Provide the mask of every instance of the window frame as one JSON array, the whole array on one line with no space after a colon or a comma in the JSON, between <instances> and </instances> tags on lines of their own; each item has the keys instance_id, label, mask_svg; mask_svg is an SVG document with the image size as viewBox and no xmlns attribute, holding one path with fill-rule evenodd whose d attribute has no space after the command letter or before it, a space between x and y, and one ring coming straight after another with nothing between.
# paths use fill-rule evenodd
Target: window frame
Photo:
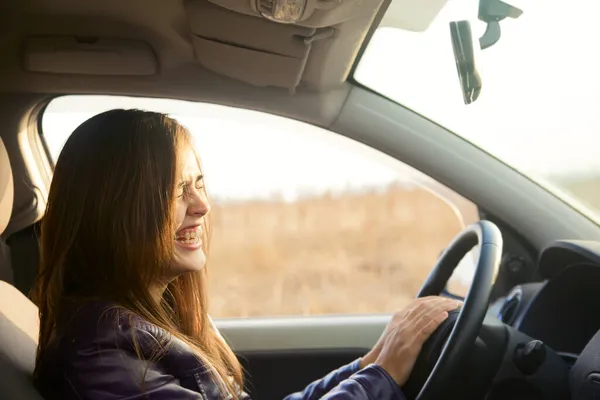
<instances>
[{"instance_id":1,"label":"window frame","mask_svg":"<svg viewBox=\"0 0 600 400\"><path fill-rule=\"evenodd\" d=\"M347 151L352 153L353 158L363 156L360 152L354 151L354 148L362 147L372 153L376 153L382 157L388 159L389 163L393 163L403 167L403 169L409 168L413 173L424 177L438 185L468 201L477 209L477 205L473 203L457 192L431 177L419 169L404 162L388 155L376 148L359 142L352 138L346 137L336 132L303 122L301 123L315 127L315 136L319 136L319 140L323 140L327 136L336 136L349 143L353 142ZM417 186L428 191L433 196L442 202L451 209L462 227L465 225L464 216L455 203L446 196L430 186L416 183ZM46 142L46 136L41 127L43 121L40 117L39 124L40 124L39 135L46 149L50 148ZM253 110L243 109L244 111L255 112L268 115L267 119L271 117L283 118L292 121L293 119ZM269 315L250 317L251 318L268 318ZM49 155L49 159L53 160L49 149L47 151ZM116 97L122 97L131 99L131 96L113 96ZM199 103L212 104L203 102L191 102L195 104ZM223 106L229 108L234 109L237 107ZM293 314L288 317L296 317L297 315ZM173 99L157 99L169 101ZM336 315L334 314L326 314L322 316ZM76 97L83 97L80 95L72 95ZM150 101L156 99L148 98ZM321 316L319 314L310 316ZM97 112L102 112L102 109ZM455 297L460 298L460 296Z\"/></svg>"}]
</instances>

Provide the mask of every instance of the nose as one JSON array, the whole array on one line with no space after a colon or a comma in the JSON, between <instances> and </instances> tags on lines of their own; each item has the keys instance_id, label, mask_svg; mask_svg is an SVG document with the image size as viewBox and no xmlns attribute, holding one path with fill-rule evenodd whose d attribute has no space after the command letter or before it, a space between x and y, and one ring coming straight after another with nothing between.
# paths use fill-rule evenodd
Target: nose
<instances>
[{"instance_id":1,"label":"nose","mask_svg":"<svg viewBox=\"0 0 600 400\"><path fill-rule=\"evenodd\" d=\"M188 214L195 216L203 216L209 213L211 208L206 194L203 189L198 190L194 190L193 194L190 198L188 206Z\"/></svg>"}]
</instances>

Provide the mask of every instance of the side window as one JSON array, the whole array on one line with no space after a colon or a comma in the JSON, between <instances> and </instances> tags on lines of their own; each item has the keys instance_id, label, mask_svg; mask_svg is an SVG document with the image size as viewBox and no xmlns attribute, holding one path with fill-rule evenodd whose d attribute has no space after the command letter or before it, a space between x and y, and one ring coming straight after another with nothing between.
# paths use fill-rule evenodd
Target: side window
<instances>
[{"instance_id":1,"label":"side window","mask_svg":"<svg viewBox=\"0 0 600 400\"><path fill-rule=\"evenodd\" d=\"M209 258L211 312L214 317L257 317L305 315L378 313L395 311L414 297L444 248L464 226L478 219L477 208L474 204L420 172L386 155L352 140L311 125L262 113L219 106L178 101L94 96L69 96L54 100L47 108L42 121L43 135L52 157L56 158L65 140L77 125L93 115L111 108L140 108L170 113L192 132L201 158L213 207L211 218L213 234ZM473 258L467 255L454 275L448 290L457 294L465 294L472 278Z\"/></svg>"}]
</instances>

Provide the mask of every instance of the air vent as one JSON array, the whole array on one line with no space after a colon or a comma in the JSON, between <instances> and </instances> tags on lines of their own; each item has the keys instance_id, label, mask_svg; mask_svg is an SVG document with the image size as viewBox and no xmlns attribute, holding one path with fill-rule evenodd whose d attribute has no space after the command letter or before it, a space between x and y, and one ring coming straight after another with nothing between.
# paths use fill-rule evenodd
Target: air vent
<instances>
[{"instance_id":1,"label":"air vent","mask_svg":"<svg viewBox=\"0 0 600 400\"><path fill-rule=\"evenodd\" d=\"M516 316L516 312L521 302L522 297L522 293L519 289L515 289L508 295L504 303L498 313L498 317L504 324L510 325L513 323Z\"/></svg>"}]
</instances>

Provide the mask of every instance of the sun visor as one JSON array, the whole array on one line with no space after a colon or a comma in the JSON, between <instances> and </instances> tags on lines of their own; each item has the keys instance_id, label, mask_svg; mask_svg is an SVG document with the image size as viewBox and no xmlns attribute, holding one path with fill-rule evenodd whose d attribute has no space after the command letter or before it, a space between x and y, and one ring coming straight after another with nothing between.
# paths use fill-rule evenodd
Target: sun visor
<instances>
[{"instance_id":1,"label":"sun visor","mask_svg":"<svg viewBox=\"0 0 600 400\"><path fill-rule=\"evenodd\" d=\"M299 84L311 46L305 39L310 37L315 33L315 29L291 25L278 24L261 18L232 12L205 1L195 1L188 4L188 12L196 57L199 63L209 70L259 86L275 86L293 89Z\"/></svg>"},{"instance_id":2,"label":"sun visor","mask_svg":"<svg viewBox=\"0 0 600 400\"><path fill-rule=\"evenodd\" d=\"M97 75L124 75L128 76L145 75L153 75L157 73L158 65L156 57L151 47L143 41L109 38L89 37L81 38L73 36L39 36L26 39L22 48L24 69L33 72Z\"/></svg>"},{"instance_id":3,"label":"sun visor","mask_svg":"<svg viewBox=\"0 0 600 400\"><path fill-rule=\"evenodd\" d=\"M328 10L316 9L302 21L292 24L286 24L273 21L260 15L252 6L253 1L229 0L208 1L204 0L192 0L185 3L191 30L196 59L204 67L214 72L258 86L272 86L286 88L292 91L301 83L307 65L310 61L311 50L327 41L334 42L338 39L336 33L344 22L363 14L371 18L378 8L381 0L366 0L359 2L329 2ZM354 46L346 56L339 54L339 65L345 64L348 56L354 57L355 51ZM340 46L345 49L344 42L339 42Z\"/></svg>"}]
</instances>

